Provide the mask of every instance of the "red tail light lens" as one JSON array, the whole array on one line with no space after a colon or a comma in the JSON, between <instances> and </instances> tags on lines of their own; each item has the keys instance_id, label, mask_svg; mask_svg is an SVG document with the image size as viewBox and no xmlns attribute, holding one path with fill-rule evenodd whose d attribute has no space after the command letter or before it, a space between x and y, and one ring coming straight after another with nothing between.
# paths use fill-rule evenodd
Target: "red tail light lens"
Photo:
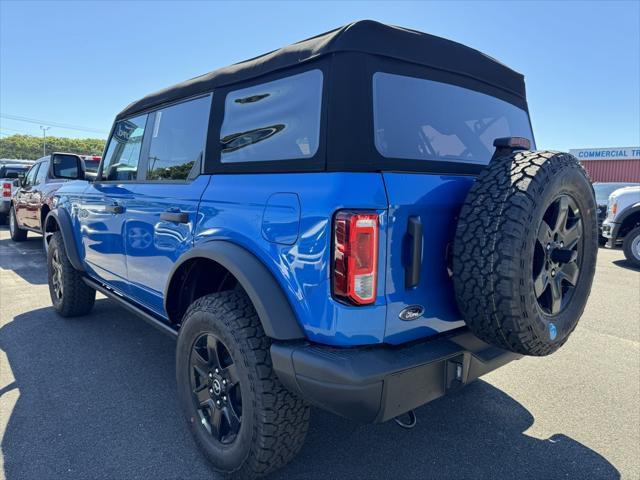
<instances>
[{"instance_id":1,"label":"red tail light lens","mask_svg":"<svg viewBox=\"0 0 640 480\"><path fill-rule=\"evenodd\" d=\"M4 183L3 181L2 190L2 196L6 198L7 197L11 197L11 183Z\"/></svg>"},{"instance_id":2,"label":"red tail light lens","mask_svg":"<svg viewBox=\"0 0 640 480\"><path fill-rule=\"evenodd\" d=\"M359 305L371 304L375 301L377 284L378 246L378 215L374 213L362 213L350 211L342 211L335 214L334 226L333 279L333 294L338 297Z\"/></svg>"}]
</instances>

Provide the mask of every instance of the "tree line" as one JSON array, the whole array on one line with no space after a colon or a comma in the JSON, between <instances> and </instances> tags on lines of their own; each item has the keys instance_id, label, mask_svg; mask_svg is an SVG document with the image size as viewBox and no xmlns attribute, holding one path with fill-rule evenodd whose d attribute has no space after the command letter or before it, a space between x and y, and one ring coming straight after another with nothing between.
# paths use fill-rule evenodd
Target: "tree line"
<instances>
[{"instance_id":1,"label":"tree line","mask_svg":"<svg viewBox=\"0 0 640 480\"><path fill-rule=\"evenodd\" d=\"M34 160L43 156L43 138L38 136L18 134L0 138L0 158L7 159L23 159ZM53 152L62 152L92 155L102 155L106 140L94 138L86 138L82 139L61 137L46 136L46 153L47 155Z\"/></svg>"}]
</instances>

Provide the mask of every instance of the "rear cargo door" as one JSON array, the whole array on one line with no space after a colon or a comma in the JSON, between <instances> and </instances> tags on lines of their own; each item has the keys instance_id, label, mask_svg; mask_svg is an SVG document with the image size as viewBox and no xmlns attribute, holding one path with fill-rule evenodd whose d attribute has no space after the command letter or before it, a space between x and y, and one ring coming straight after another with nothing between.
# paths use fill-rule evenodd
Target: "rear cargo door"
<instances>
[{"instance_id":1,"label":"rear cargo door","mask_svg":"<svg viewBox=\"0 0 640 480\"><path fill-rule=\"evenodd\" d=\"M388 303L385 338L388 343L399 343L464 326L456 307L452 282L448 269L448 256L454 236L457 216L466 195L473 181L473 176L445 176L411 173L383 173L389 203L388 250L386 285Z\"/></svg>"},{"instance_id":2,"label":"rear cargo door","mask_svg":"<svg viewBox=\"0 0 640 480\"><path fill-rule=\"evenodd\" d=\"M386 291L388 303L385 342L398 343L447 331L463 325L455 302L453 284L448 271L448 263L459 212L475 177L490 160L494 151L493 142L497 137L527 137L535 149L528 113L517 105L474 89L428 79L376 71L373 75L373 106L375 147L380 157L389 205L389 224Z\"/></svg>"}]
</instances>

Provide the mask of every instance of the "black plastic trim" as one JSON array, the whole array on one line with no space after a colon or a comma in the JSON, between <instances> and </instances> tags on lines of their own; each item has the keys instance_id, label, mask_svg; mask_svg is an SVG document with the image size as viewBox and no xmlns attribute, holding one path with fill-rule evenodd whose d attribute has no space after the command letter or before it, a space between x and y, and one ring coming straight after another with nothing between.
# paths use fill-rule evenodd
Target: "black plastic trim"
<instances>
[{"instance_id":1,"label":"black plastic trim","mask_svg":"<svg viewBox=\"0 0 640 480\"><path fill-rule=\"evenodd\" d=\"M339 415L361 421L378 423L394 418L444 395L517 358L521 355L488 345L463 328L449 335L398 346L387 345L351 348L338 348L304 342L286 343L274 342L271 347L271 355L274 371L286 387L316 405Z\"/></svg>"},{"instance_id":2,"label":"black plastic trim","mask_svg":"<svg viewBox=\"0 0 640 480\"><path fill-rule=\"evenodd\" d=\"M611 223L610 232L610 237L607 242L607 246L611 248L615 247L617 242L622 241L618 236L620 231L626 219L632 215L636 213L640 212L640 204L632 204L621 211L618 215L614 222ZM602 231L602 224L600 228Z\"/></svg>"},{"instance_id":3,"label":"black plastic trim","mask_svg":"<svg viewBox=\"0 0 640 480\"><path fill-rule=\"evenodd\" d=\"M57 224L60 232L61 232L66 253L72 266L77 270L84 272L85 269L78 253L74 238L71 220L68 212L64 209L55 209L50 211L45 220L45 228L46 230L49 223L49 219L52 217Z\"/></svg>"},{"instance_id":4,"label":"black plastic trim","mask_svg":"<svg viewBox=\"0 0 640 480\"><path fill-rule=\"evenodd\" d=\"M215 261L226 269L235 277L246 292L255 307L265 332L268 337L279 340L289 340L304 339L305 335L298 323L297 318L287 298L274 277L259 259L247 250L228 241L222 240L212 240L197 245L182 255L175 264L170 274L164 293L165 310L168 311L167 302L172 279L175 273L183 263L191 259L204 258Z\"/></svg>"},{"instance_id":5,"label":"black plastic trim","mask_svg":"<svg viewBox=\"0 0 640 480\"><path fill-rule=\"evenodd\" d=\"M114 300L126 309L138 316L146 322L173 338L177 338L178 334L178 330L155 316L141 307L135 305L116 293L116 292L100 284L92 279L85 277L83 279L86 284Z\"/></svg>"},{"instance_id":6,"label":"black plastic trim","mask_svg":"<svg viewBox=\"0 0 640 480\"><path fill-rule=\"evenodd\" d=\"M639 212L640 212L640 203L636 203L626 207L619 215L615 222L618 224L623 225L627 218Z\"/></svg>"},{"instance_id":7,"label":"black plastic trim","mask_svg":"<svg viewBox=\"0 0 640 480\"><path fill-rule=\"evenodd\" d=\"M410 255L409 260L405 268L405 288L412 288L418 285L420 278L420 273L422 261L423 227L419 216L411 216L408 220L407 231L408 241L409 239Z\"/></svg>"}]
</instances>

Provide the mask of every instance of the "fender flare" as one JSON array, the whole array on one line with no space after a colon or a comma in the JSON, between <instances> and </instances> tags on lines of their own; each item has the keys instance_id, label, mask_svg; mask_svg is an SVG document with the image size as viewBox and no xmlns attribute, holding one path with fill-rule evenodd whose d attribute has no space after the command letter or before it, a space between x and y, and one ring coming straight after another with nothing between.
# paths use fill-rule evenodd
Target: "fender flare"
<instances>
[{"instance_id":1,"label":"fender flare","mask_svg":"<svg viewBox=\"0 0 640 480\"><path fill-rule=\"evenodd\" d=\"M619 217L620 218L614 219L615 223L618 223L622 225L627 218L632 215L640 211L640 203L636 203L628 206L620 212Z\"/></svg>"},{"instance_id":2,"label":"fender flare","mask_svg":"<svg viewBox=\"0 0 640 480\"><path fill-rule=\"evenodd\" d=\"M85 272L84 266L80 258L74 238L71 219L69 213L63 209L54 209L50 211L45 219L43 236L49 229L50 221L55 221L62 236L65 250L68 258L73 267L77 270Z\"/></svg>"},{"instance_id":3,"label":"fender flare","mask_svg":"<svg viewBox=\"0 0 640 480\"><path fill-rule=\"evenodd\" d=\"M236 278L247 294L252 302L267 336L277 340L287 340L304 339L305 335L299 324L288 299L272 274L257 257L245 249L233 243L223 240L211 240L198 245L183 254L175 263L170 273L164 292L164 306L166 312L168 293L175 273L184 262L196 258L205 258L216 262L225 268Z\"/></svg>"}]
</instances>

